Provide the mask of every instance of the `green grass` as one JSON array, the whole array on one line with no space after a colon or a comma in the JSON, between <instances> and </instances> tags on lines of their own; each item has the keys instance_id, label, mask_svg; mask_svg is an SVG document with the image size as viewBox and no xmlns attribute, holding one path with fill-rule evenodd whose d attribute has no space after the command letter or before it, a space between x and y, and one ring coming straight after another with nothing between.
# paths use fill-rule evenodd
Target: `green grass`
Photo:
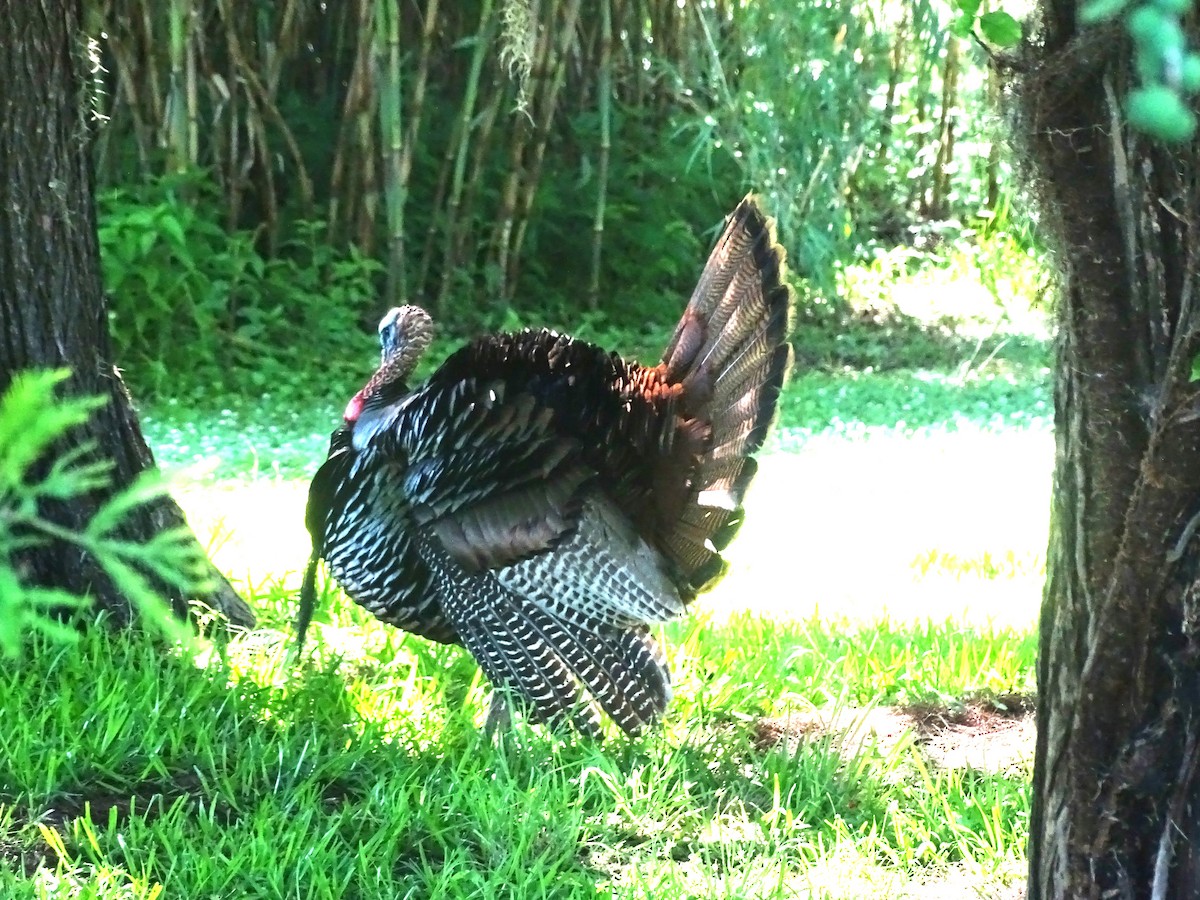
<instances>
[{"instance_id":1,"label":"green grass","mask_svg":"<svg viewBox=\"0 0 1200 900\"><path fill-rule=\"evenodd\" d=\"M748 615L716 629L696 620L668 630L679 694L661 735L580 744L525 727L501 747L489 743L477 729L484 698L473 663L459 650L384 631L370 641L345 643L346 630L366 624L360 611L339 606L330 636L348 655L331 656L329 643L298 673L284 666L285 635L270 629L205 654L201 664L134 638L91 634L72 650L32 646L24 663L0 674L6 725L0 732L0 888L5 896L151 896L153 884L165 884L168 896L344 897L794 896L813 866L851 850L882 873L929 880L952 866L1017 866L1029 794L1021 775L932 770L909 744L884 755L868 744L850 751L828 736L788 749L755 749L757 718L823 703L873 702L1028 690L1034 651L1029 637L943 625L848 627L819 620L782 625ZM22 876L21 857L42 859L54 875ZM262 597L270 622L291 612Z\"/></svg>"},{"instance_id":2,"label":"green grass","mask_svg":"<svg viewBox=\"0 0 1200 900\"><path fill-rule=\"evenodd\" d=\"M757 741L762 721L806 711L927 703L951 707L971 698L1030 694L1036 644L1030 627L929 619L929 583L948 576L968 597L1024 574L1013 567L972 565L965 551L922 556L915 549L934 536L923 523L911 548L896 550L895 618L880 619L878 601L863 615L816 613L796 604L768 616L746 611L780 590L791 565L769 534L797 534L790 495L773 489L806 455L767 456L746 532L734 546L734 571L703 611L664 630L677 693L663 731L634 741L616 736L603 745L575 743L523 726L500 748L478 732L487 693L469 656L380 626L323 580L311 656L299 672L286 667L299 567L304 559L303 478L191 486L181 496L201 534L218 545L217 558L260 613L260 630L205 652L199 664L131 637L89 634L77 649L35 647L0 679L0 896L150 897L163 884L167 896L306 897L687 897L898 896L927 884L998 888L1020 878L1029 799L1026 770L991 772L933 766L910 738L891 747L826 735L772 748ZM827 576L809 560L798 577L805 592L819 593L864 565L851 541L846 559L812 545L808 552L830 564ZM859 444L831 437L843 455Z\"/></svg>"}]
</instances>

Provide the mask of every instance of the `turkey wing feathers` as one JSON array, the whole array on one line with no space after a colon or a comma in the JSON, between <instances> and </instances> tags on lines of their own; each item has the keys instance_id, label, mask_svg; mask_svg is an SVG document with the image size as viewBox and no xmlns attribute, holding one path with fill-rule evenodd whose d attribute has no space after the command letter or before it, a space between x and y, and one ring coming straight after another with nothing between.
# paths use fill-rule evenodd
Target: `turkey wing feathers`
<instances>
[{"instance_id":1,"label":"turkey wing feathers","mask_svg":"<svg viewBox=\"0 0 1200 900\"><path fill-rule=\"evenodd\" d=\"M427 529L451 559L468 575L491 571L500 584L550 612L566 610L617 627L671 620L684 610L662 557L642 538L591 465L597 458L559 428L563 416L539 403L533 394L569 396L551 379L530 379L516 385L489 379L467 379L448 386L437 376L402 407L388 432L379 434L376 443L408 463L402 482L414 525ZM416 422L441 421L441 428L419 427ZM634 439L643 441L652 430L641 427ZM609 453L611 445L596 448Z\"/></svg>"},{"instance_id":2,"label":"turkey wing feathers","mask_svg":"<svg viewBox=\"0 0 1200 900\"><path fill-rule=\"evenodd\" d=\"M400 487L401 482L394 466L380 466L371 455L354 452L349 431L343 428L333 432L329 455L311 482L305 522L313 541L313 558L325 558L334 577L357 602L387 623L443 643L458 643L457 633L447 621L432 583L432 575L420 555L408 529L395 525L407 515L407 501ZM307 584L309 594L315 593L315 585Z\"/></svg>"},{"instance_id":3,"label":"turkey wing feathers","mask_svg":"<svg viewBox=\"0 0 1200 900\"><path fill-rule=\"evenodd\" d=\"M470 574L503 567L552 548L578 524L584 491L591 486L595 472L580 461L579 445L554 430L550 413L529 394L494 379L468 379L448 385L436 378L406 401L389 430L380 434L371 448L405 464L401 480L411 513L410 526L430 530L454 562Z\"/></svg>"}]
</instances>

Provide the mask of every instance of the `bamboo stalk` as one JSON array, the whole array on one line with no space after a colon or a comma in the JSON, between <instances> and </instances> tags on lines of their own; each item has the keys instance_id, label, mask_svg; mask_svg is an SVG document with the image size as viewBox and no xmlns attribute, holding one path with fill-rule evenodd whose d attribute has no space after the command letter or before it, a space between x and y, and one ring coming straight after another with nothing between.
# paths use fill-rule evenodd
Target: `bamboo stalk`
<instances>
[{"instance_id":1,"label":"bamboo stalk","mask_svg":"<svg viewBox=\"0 0 1200 900\"><path fill-rule=\"evenodd\" d=\"M892 125L898 88L907 48L909 27L912 14L911 7L906 4L901 15L892 47L888 80L884 108L881 115L880 139L877 154L877 160L881 169L886 163L891 144L893 129Z\"/></svg>"},{"instance_id":2,"label":"bamboo stalk","mask_svg":"<svg viewBox=\"0 0 1200 900\"><path fill-rule=\"evenodd\" d=\"M228 182L226 189L227 202L229 207L227 217L227 228L232 231L237 225L240 219L241 204L246 172L252 163L252 155L248 155L244 166L241 161L242 133L239 112L239 93L232 89L229 93L229 145L227 150Z\"/></svg>"},{"instance_id":3,"label":"bamboo stalk","mask_svg":"<svg viewBox=\"0 0 1200 900\"><path fill-rule=\"evenodd\" d=\"M951 37L948 45L944 68L942 106L939 128L939 145L936 159L929 213L936 218L944 218L946 201L949 191L950 176L948 170L953 158L954 133L953 126L953 110L957 97L957 79L958 73L959 41Z\"/></svg>"},{"instance_id":4,"label":"bamboo stalk","mask_svg":"<svg viewBox=\"0 0 1200 900\"><path fill-rule=\"evenodd\" d=\"M482 239L482 227L471 227L475 220L475 209L485 182L485 170L501 107L510 96L507 82L497 77L496 87L488 104L479 117L478 132L471 151L472 156L470 173L465 180L461 209L456 215L455 228L450 232L452 243L451 253L447 258L451 263L444 272L439 302L443 304L448 293L454 286L454 277L459 268L466 265L467 261L476 261L487 247L487 242ZM468 249L468 242L470 238L474 239Z\"/></svg>"},{"instance_id":5,"label":"bamboo stalk","mask_svg":"<svg viewBox=\"0 0 1200 900\"><path fill-rule=\"evenodd\" d=\"M993 124L987 164L987 188L986 207L994 214L1000 198L1000 151L1001 143L997 129ZM986 82L989 105L990 109L1000 109L1001 100L999 78L995 66L989 66L987 71Z\"/></svg>"},{"instance_id":6,"label":"bamboo stalk","mask_svg":"<svg viewBox=\"0 0 1200 900\"><path fill-rule=\"evenodd\" d=\"M194 30L196 67L208 89L210 99L211 115L204 132L208 137L205 148L210 161L206 164L213 172L224 197L224 216L226 230L234 230L240 223L239 217L245 184L244 171L239 165L240 133L238 126L238 99L236 85L231 90L230 81L219 70L210 53L207 31L199 24ZM230 72L231 79L236 76L236 72Z\"/></svg>"},{"instance_id":7,"label":"bamboo stalk","mask_svg":"<svg viewBox=\"0 0 1200 900\"><path fill-rule=\"evenodd\" d=\"M511 302L514 295L519 269L519 261L530 214L539 183L546 149L551 131L558 98L565 80L566 62L575 34L582 0L569 0L559 40L558 53L537 130L532 162L530 166L519 208L519 217L504 280L505 291L503 295L506 302Z\"/></svg>"},{"instance_id":8,"label":"bamboo stalk","mask_svg":"<svg viewBox=\"0 0 1200 900\"><path fill-rule=\"evenodd\" d=\"M145 175L149 173L151 148L154 142L154 132L143 116L143 102L138 92L135 65L123 41L117 39L114 33L110 33L108 43L114 58L117 62L117 90L120 96L124 96L131 118L141 174Z\"/></svg>"},{"instance_id":9,"label":"bamboo stalk","mask_svg":"<svg viewBox=\"0 0 1200 900\"><path fill-rule=\"evenodd\" d=\"M591 227L586 302L600 305L609 193L614 192L614 105L641 91L645 104L676 103L668 72L695 79L705 59L696 43L699 6L668 0L601 0L600 8L575 0L480 0L467 5L440 0L375 0L323 5L313 0L278 0L273 4L249 4L220 0L88 0L105 14L120 123L107 147L109 168L117 168L122 144L147 172L168 145L171 169L203 161L221 182L230 227L261 214L275 241L289 213L311 203L315 158L322 158L319 188L333 241L388 239L389 254L402 247L398 295L421 290L440 303L486 264L502 299L514 294L525 242L532 239L532 217L557 150L558 123L564 113L592 109L599 118L599 137L589 151L597 181L581 208ZM517 83L494 60L502 11L516 5L528 21L520 50L529 61L528 113L508 118ZM410 79L391 114L372 92L387 81L396 55ZM726 53L731 0L712 0L703 6ZM416 217L417 185L423 205L433 193L429 229L414 246L402 226ZM439 159L435 186L416 174L416 153L448 137L429 154ZM320 136L298 130L323 124L325 103L332 107L334 147L320 148ZM434 87L443 83L463 101L460 108L436 109ZM454 41L478 25L475 49L462 52ZM399 35L374 27L376 17L390 11ZM376 41L387 48L384 57L376 56ZM399 124L399 143L389 125Z\"/></svg>"},{"instance_id":10,"label":"bamboo stalk","mask_svg":"<svg viewBox=\"0 0 1200 900\"><path fill-rule=\"evenodd\" d=\"M189 165L194 166L199 163L199 139L197 69L197 55L198 11L195 6L190 6L188 13L188 23L186 51L186 91L187 113L187 157Z\"/></svg>"},{"instance_id":11,"label":"bamboo stalk","mask_svg":"<svg viewBox=\"0 0 1200 900\"><path fill-rule=\"evenodd\" d=\"M414 149L419 139L420 130L423 119L424 103L434 35L438 23L439 9L438 0L428 0L422 32L421 48L413 91L408 133L404 145L400 161L399 183L402 197L401 206L407 203L410 179L414 156ZM438 195L433 208L439 210L444 188L444 172L439 173ZM418 284L423 285L423 278Z\"/></svg>"},{"instance_id":12,"label":"bamboo stalk","mask_svg":"<svg viewBox=\"0 0 1200 900\"><path fill-rule=\"evenodd\" d=\"M226 162L223 141L222 119L228 105L228 89L219 73L215 72L209 54L204 21L194 6L189 53L189 140L195 143L193 158L198 164L203 154L207 168L211 169L219 188L226 190ZM208 122L201 122L201 98L205 89L210 98L211 118Z\"/></svg>"},{"instance_id":13,"label":"bamboo stalk","mask_svg":"<svg viewBox=\"0 0 1200 900\"><path fill-rule=\"evenodd\" d=\"M413 160L413 149L418 138L422 120L431 53L432 40L438 19L439 0L428 0L422 33L420 54L414 83L408 135L401 161L401 184L406 192Z\"/></svg>"},{"instance_id":14,"label":"bamboo stalk","mask_svg":"<svg viewBox=\"0 0 1200 900\"><path fill-rule=\"evenodd\" d=\"M422 296L426 295L434 251L439 235L445 235L446 218L445 206L458 146L462 139L462 126L457 120L449 139L445 144L438 169L438 174L432 199L428 207L430 214L419 256L417 273L412 289L415 295ZM441 307L434 306L438 319L443 318Z\"/></svg>"},{"instance_id":15,"label":"bamboo stalk","mask_svg":"<svg viewBox=\"0 0 1200 900\"><path fill-rule=\"evenodd\" d=\"M509 295L506 281L509 264L509 256L523 170L525 152L531 130L528 114L521 114L515 118L510 146L508 173L502 193L497 225L492 242L494 267L499 276L498 299L503 303ZM522 98L538 98L547 62L551 53L551 29L547 27L538 31L532 62L522 85L520 94ZM534 28L538 22L539 3L531 6L530 18ZM519 101L519 112L523 113L532 104L527 99Z\"/></svg>"},{"instance_id":16,"label":"bamboo stalk","mask_svg":"<svg viewBox=\"0 0 1200 900\"><path fill-rule=\"evenodd\" d=\"M246 87L246 127L249 143L248 150L258 158L262 182L256 193L262 208L262 217L269 250L273 254L278 247L280 218L271 147L261 104L250 86L253 74L249 62L242 53L237 21L227 0L216 0L224 27L223 32L233 71L233 85L241 84ZM254 155L245 162L248 169L253 163Z\"/></svg>"},{"instance_id":17,"label":"bamboo stalk","mask_svg":"<svg viewBox=\"0 0 1200 900\"><path fill-rule=\"evenodd\" d=\"M374 113L377 102L375 95L379 88L375 70L371 63L371 49L374 45L373 12L363 0L359 40L363 50L360 55L363 65L365 95L361 111L353 123L353 146L358 156L355 172L358 183L357 200L350 238L368 255L374 254L378 217L379 195L379 182L377 163L381 158L380 147L376 144L384 139L382 134L376 134L377 119Z\"/></svg>"},{"instance_id":18,"label":"bamboo stalk","mask_svg":"<svg viewBox=\"0 0 1200 900\"><path fill-rule=\"evenodd\" d=\"M299 35L304 22L299 9L300 4L295 0L286 0L281 16L276 51L270 58L264 81L271 96L277 96L284 60L295 52L299 44Z\"/></svg>"},{"instance_id":19,"label":"bamboo stalk","mask_svg":"<svg viewBox=\"0 0 1200 900\"><path fill-rule=\"evenodd\" d=\"M630 62L634 75L634 90L633 105L639 109L643 108L645 103L645 83L647 75L641 63L642 57L645 51L645 24L647 17L644 0L633 0L634 8L633 18L636 25L630 30L631 58ZM702 14L702 10L697 9L697 14Z\"/></svg>"},{"instance_id":20,"label":"bamboo stalk","mask_svg":"<svg viewBox=\"0 0 1200 900\"><path fill-rule=\"evenodd\" d=\"M353 165L357 143L362 132L360 125L361 119L370 117L373 101L370 57L372 18L368 0L359 0L357 5L358 17L356 28L359 38L355 43L355 56L342 107L341 122L331 170L328 224L328 241L337 243L340 235L351 233L352 222L358 219L363 197L358 185L350 184L354 174L363 175L361 168Z\"/></svg>"},{"instance_id":21,"label":"bamboo stalk","mask_svg":"<svg viewBox=\"0 0 1200 900\"><path fill-rule=\"evenodd\" d=\"M599 309L600 278L605 220L605 211L611 144L611 101L612 83L611 60L612 38L612 0L601 0L600 58L598 72L598 95L601 139L597 175L597 195L593 229L593 240L590 282L588 294L588 306L593 311Z\"/></svg>"},{"instance_id":22,"label":"bamboo stalk","mask_svg":"<svg viewBox=\"0 0 1200 900\"><path fill-rule=\"evenodd\" d=\"M187 100L185 94L187 43L190 20L188 0L171 0L168 7L169 49L169 90L167 100L164 134L168 170L178 173L188 168L188 123Z\"/></svg>"},{"instance_id":23,"label":"bamboo stalk","mask_svg":"<svg viewBox=\"0 0 1200 900\"><path fill-rule=\"evenodd\" d=\"M291 130L282 116L274 100L243 52L230 7L230 0L216 0L223 20L228 24L226 30L228 49L235 63L239 75L248 87L248 96L255 110L258 122L253 129L261 135L260 145L263 152L262 158L266 172L270 172L272 165L269 143L266 139L265 121L269 119L278 131L286 146L295 168L295 177L300 189L301 209L306 215L311 212L313 200L313 187L299 147ZM267 174L268 187L273 195L273 174ZM278 235L272 231L271 242L274 248ZM272 196L269 202L273 209L276 205L276 198Z\"/></svg>"},{"instance_id":24,"label":"bamboo stalk","mask_svg":"<svg viewBox=\"0 0 1200 900\"><path fill-rule=\"evenodd\" d=\"M235 62L225 55L220 61L229 67L223 74L209 50L209 37L204 28L198 26L195 30L197 63L199 70L205 73L211 99L212 118L208 123L207 134L211 135L207 148L212 160L210 165L224 194L225 228L232 231L242 223L240 217L244 195L248 184L248 172L254 161L253 141L244 152L240 113L240 93ZM216 37L219 44L223 34Z\"/></svg>"},{"instance_id":25,"label":"bamboo stalk","mask_svg":"<svg viewBox=\"0 0 1200 900\"><path fill-rule=\"evenodd\" d=\"M453 167L443 227L443 276L436 306L440 318L444 318L451 274L456 269L458 261L455 256L458 217L462 200L467 158L471 143L471 134L483 64L494 33L493 6L492 0L482 0L479 23L454 139L447 147L447 160L453 154ZM426 264L432 256L432 246L426 246ZM441 209L440 199L434 209Z\"/></svg>"},{"instance_id":26,"label":"bamboo stalk","mask_svg":"<svg viewBox=\"0 0 1200 900\"><path fill-rule=\"evenodd\" d=\"M387 234L387 272L385 306L396 306L406 294L405 273L404 218L405 191L402 156L405 152L401 104L400 34L398 0L376 0L374 37L377 62L377 99L382 147Z\"/></svg>"},{"instance_id":27,"label":"bamboo stalk","mask_svg":"<svg viewBox=\"0 0 1200 900\"><path fill-rule=\"evenodd\" d=\"M913 120L916 126L925 126L929 120L934 73L941 68L939 62L946 39L952 42L957 39L941 29L936 15L931 12L928 3L917 3L912 6L913 18L913 36L919 49L915 59L919 67L915 86L912 91L915 98ZM923 214L928 212L928 187L930 182L924 179L913 179L909 185L909 205L917 201ZM924 127L909 127L913 137L913 146L909 153L914 160L922 158L932 130Z\"/></svg>"},{"instance_id":28,"label":"bamboo stalk","mask_svg":"<svg viewBox=\"0 0 1200 900\"><path fill-rule=\"evenodd\" d=\"M147 94L151 112L151 121L164 122L166 112L164 96L159 80L158 67L154 62L154 51L160 44L155 34L151 12L152 3L141 3L142 39L146 57L149 63L138 70L146 76Z\"/></svg>"},{"instance_id":29,"label":"bamboo stalk","mask_svg":"<svg viewBox=\"0 0 1200 900\"><path fill-rule=\"evenodd\" d=\"M375 150L376 139L373 124L373 116L363 115L357 120L357 130L361 191L354 240L364 253L370 255L374 253L376 226L378 219L379 191L378 173L376 166L377 154Z\"/></svg>"}]
</instances>

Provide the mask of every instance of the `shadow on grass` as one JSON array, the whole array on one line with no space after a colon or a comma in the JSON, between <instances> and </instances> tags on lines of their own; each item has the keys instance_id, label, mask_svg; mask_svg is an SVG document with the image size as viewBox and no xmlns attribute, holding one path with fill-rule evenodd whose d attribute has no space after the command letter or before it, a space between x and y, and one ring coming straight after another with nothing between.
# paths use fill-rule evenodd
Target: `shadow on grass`
<instances>
[{"instance_id":1,"label":"shadow on grass","mask_svg":"<svg viewBox=\"0 0 1200 900\"><path fill-rule=\"evenodd\" d=\"M0 742L8 752L0 770L0 885L5 867L20 882L38 869L117 868L164 884L177 896L380 896L427 895L444 880L486 880L498 871L536 897L547 873L594 889L595 875L577 860L578 817L540 817L570 795L530 804L529 784L505 770L492 748L451 715L437 741L402 727L391 732L359 715L355 684L328 670L304 670L280 684L259 684L231 664L217 662L204 669L127 636L87 635L76 649L33 647L20 671L1 678L9 714L0 726ZM563 790L562 779L538 779L538 788Z\"/></svg>"}]
</instances>

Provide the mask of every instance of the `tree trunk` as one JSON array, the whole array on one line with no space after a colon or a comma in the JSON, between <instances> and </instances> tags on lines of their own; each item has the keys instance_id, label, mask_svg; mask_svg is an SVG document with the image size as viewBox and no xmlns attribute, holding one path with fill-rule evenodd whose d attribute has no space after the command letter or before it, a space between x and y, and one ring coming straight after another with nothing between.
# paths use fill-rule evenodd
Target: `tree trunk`
<instances>
[{"instance_id":1,"label":"tree trunk","mask_svg":"<svg viewBox=\"0 0 1200 900\"><path fill-rule=\"evenodd\" d=\"M71 369L68 391L108 398L86 426L71 436L72 446L94 441L98 454L112 460L114 490L128 485L139 472L154 465L123 382L112 361L100 271L90 147L94 95L88 42L82 31L81 0L0 0L0 235L0 393L7 388L16 372L29 367ZM119 621L130 621L132 609L93 560L81 556L75 545L58 542L36 550L19 561L28 582L92 595L99 607L115 613ZM123 526L123 537L143 541L165 528L184 524L179 507L166 498L135 509ZM48 518L72 530L80 530L109 494L99 491L41 511ZM203 600L238 625L252 625L254 614L218 574L218 591L209 598L171 598L180 613L191 599Z\"/></svg>"},{"instance_id":2,"label":"tree trunk","mask_svg":"<svg viewBox=\"0 0 1200 900\"><path fill-rule=\"evenodd\" d=\"M1040 628L1038 729L1030 844L1030 898L1200 897L1200 739L1200 390L1191 373L1200 342L1196 295L1200 243L1191 230L1200 220L1200 172L1195 147L1166 150L1125 127L1120 105L1131 84L1129 52L1115 25L1079 29L1072 0L1043 2L1043 33L1032 49L1020 93L1020 127L1065 272L1059 304L1055 396L1057 445L1047 579Z\"/></svg>"}]
</instances>

